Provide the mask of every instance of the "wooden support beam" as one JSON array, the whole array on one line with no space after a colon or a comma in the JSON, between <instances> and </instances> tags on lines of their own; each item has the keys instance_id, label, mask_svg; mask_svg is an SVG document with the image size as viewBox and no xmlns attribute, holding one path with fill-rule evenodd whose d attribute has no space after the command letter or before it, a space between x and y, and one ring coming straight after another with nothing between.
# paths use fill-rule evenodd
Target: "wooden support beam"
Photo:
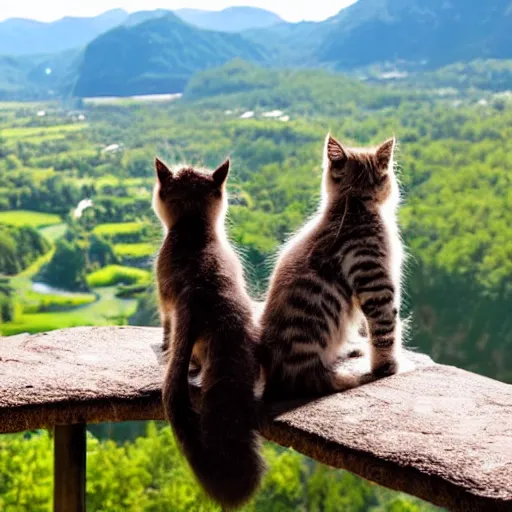
<instances>
[{"instance_id":1,"label":"wooden support beam","mask_svg":"<svg viewBox=\"0 0 512 512\"><path fill-rule=\"evenodd\" d=\"M54 440L54 512L85 512L86 452L86 427L84 423L75 425L56 426L54 431L55 435Z\"/></svg>"}]
</instances>

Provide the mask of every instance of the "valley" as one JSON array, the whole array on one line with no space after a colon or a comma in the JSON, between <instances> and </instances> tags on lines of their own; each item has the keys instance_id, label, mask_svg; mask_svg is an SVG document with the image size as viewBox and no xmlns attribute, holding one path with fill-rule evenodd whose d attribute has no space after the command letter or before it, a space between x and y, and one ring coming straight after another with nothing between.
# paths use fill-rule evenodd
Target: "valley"
<instances>
[{"instance_id":1,"label":"valley","mask_svg":"<svg viewBox=\"0 0 512 512\"><path fill-rule=\"evenodd\" d=\"M59 98L67 99L103 96L124 96L183 93L194 73L222 65L236 58L273 68L315 68L366 76L402 79L405 73L413 72L421 82L428 73L458 64L493 59L512 59L511 21L512 13L507 0L485 3L475 0L431 1L427 6L419 0L359 0L325 21L289 23L263 8L233 7L218 12L189 9L174 12L163 9L130 13L116 9L94 18L65 18L49 24L17 19L0 21L0 100L45 100Z\"/></svg>"},{"instance_id":2,"label":"valley","mask_svg":"<svg viewBox=\"0 0 512 512\"><path fill-rule=\"evenodd\" d=\"M28 226L44 237L40 251L15 274L3 276L13 290L10 319L0 327L4 334L77 324L131 323L154 324L158 321L151 284L151 262L162 232L150 208L155 154L171 162L185 161L213 166L230 154L234 167L231 183L230 234L243 253L254 296L258 298L264 292L275 250L314 208L317 200L323 136L328 128L340 138L360 144L372 144L395 133L400 141L401 182L406 199L400 215L410 256L407 274L407 298L403 314L412 314L411 344L431 353L436 359L509 381L508 346L512 343L505 313L511 292L509 190L511 102L507 95L484 89L457 89L442 95L434 88L401 89L397 84L365 84L349 77L314 71L271 71L238 61L194 76L181 98L151 102L133 99L116 103L86 103L78 110L69 110L62 102L0 104L1 134L0 224L15 229ZM30 281L72 291L78 295L42 294L32 288ZM456 313L451 303L461 303Z\"/></svg>"},{"instance_id":3,"label":"valley","mask_svg":"<svg viewBox=\"0 0 512 512\"><path fill-rule=\"evenodd\" d=\"M23 18L0 21L0 337L86 325L159 325L152 265L163 231L151 208L155 155L169 163L214 167L230 156L228 233L241 256L253 299L263 301L278 250L315 210L319 201L324 139L328 131L348 146L375 145L395 135L398 141L397 170L402 196L399 219L406 252L402 314L408 326L404 341L408 347L431 355L434 360L512 384L512 67L511 12L509 0L485 2L474 0L359 0L325 21L289 23L268 10L237 6L216 12L193 9L136 11L114 9L92 18L65 17L49 24ZM92 510L128 510L217 511L195 483L168 425L156 421L89 426L87 453L87 506ZM437 508L414 498L379 487L345 471L335 471L290 450L264 442L264 452L269 468L258 495L241 510L245 512L270 511L433 512ZM52 508L52 435L42 431L0 437L0 510L46 512Z\"/></svg>"}]
</instances>

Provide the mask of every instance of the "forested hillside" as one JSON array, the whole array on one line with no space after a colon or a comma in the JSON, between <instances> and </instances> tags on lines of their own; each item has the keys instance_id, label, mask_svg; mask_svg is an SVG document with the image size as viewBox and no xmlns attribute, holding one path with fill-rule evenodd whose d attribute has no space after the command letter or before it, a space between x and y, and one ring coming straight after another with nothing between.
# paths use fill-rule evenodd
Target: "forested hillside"
<instances>
[{"instance_id":1,"label":"forested hillside","mask_svg":"<svg viewBox=\"0 0 512 512\"><path fill-rule=\"evenodd\" d=\"M435 90L403 90L397 87L364 85L354 79L320 72L266 71L239 61L225 67L194 76L181 101L159 104L91 105L84 109L86 121L73 123L57 109L41 119L17 114L9 122L14 126L4 131L0 200L3 209L35 209L68 219L67 243L78 244L84 253L86 273L100 267L124 261L137 266L151 255L150 244L159 237L150 209L151 162L155 153L172 160L189 160L213 165L230 153L233 159L231 234L245 250L255 289L261 291L275 250L315 207L318 197L323 136L329 130L348 143L373 144L395 133L400 143L399 160L405 201L401 216L405 239L410 251L407 280L409 305L414 317L410 343L430 352L438 359L510 381L509 359L511 339L506 310L510 303L512 262L512 220L510 216L512 112L507 96L484 92L439 96ZM65 216L83 198L92 198L93 204L78 221ZM94 227L104 222L134 224L124 236L116 234L121 227L114 224L110 233ZM91 288L85 274L73 281L84 291ZM144 282L136 278L126 278L131 286ZM127 244L138 244L131 255ZM61 243L54 258L65 248ZM113 246L113 255L103 244Z\"/></svg>"},{"instance_id":2,"label":"forested hillside","mask_svg":"<svg viewBox=\"0 0 512 512\"><path fill-rule=\"evenodd\" d=\"M512 37L509 30L512 18L509 0L495 0L491 2L483 2L479 0L428 0L358 0L327 20L315 23L280 24L261 30L251 30L246 34L249 38L272 49L274 60L281 64L290 63L297 65L328 65L333 68L347 70L377 63L390 63L432 69L452 63L491 58L512 59Z\"/></svg>"},{"instance_id":3,"label":"forested hillside","mask_svg":"<svg viewBox=\"0 0 512 512\"><path fill-rule=\"evenodd\" d=\"M235 57L240 57L257 62L263 60L265 53L261 46L244 39L237 34L231 34L201 30L185 23L174 14L170 13L162 17L145 21L133 27L123 26L108 32L95 40L86 47L82 63L78 70L78 78L72 94L76 96L96 96L149 94L181 92L189 79L195 71L223 64Z\"/></svg>"},{"instance_id":4,"label":"forested hillside","mask_svg":"<svg viewBox=\"0 0 512 512\"><path fill-rule=\"evenodd\" d=\"M184 9L175 14L164 9L141 11L129 14L121 10L109 11L96 18L65 18L50 24L14 19L0 23L0 99L29 100L113 95L124 96L182 92L195 72L221 65L236 57L274 68L324 68L366 76L369 68L379 71L370 74L371 78L400 78L410 72L440 86L446 80L463 87L466 74L473 75L472 83L484 89L496 79L495 91L510 85L510 67L506 64L502 68L499 59L512 59L511 10L508 0L485 2L478 0L432 0L426 3L419 0L358 0L327 20L316 22L287 23L271 12L251 7L233 7L219 12ZM479 65L473 62L496 59L491 78L487 71L474 75ZM439 77L424 73L438 70ZM461 66L472 69L459 73Z\"/></svg>"}]
</instances>

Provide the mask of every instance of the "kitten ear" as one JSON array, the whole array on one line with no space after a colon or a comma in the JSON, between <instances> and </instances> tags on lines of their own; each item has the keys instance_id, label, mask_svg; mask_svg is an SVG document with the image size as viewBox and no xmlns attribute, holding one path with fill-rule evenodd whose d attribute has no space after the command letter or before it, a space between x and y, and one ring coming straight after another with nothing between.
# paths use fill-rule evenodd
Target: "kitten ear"
<instances>
[{"instance_id":1,"label":"kitten ear","mask_svg":"<svg viewBox=\"0 0 512 512\"><path fill-rule=\"evenodd\" d=\"M348 160L348 156L346 151L342 145L328 133L325 141L324 162L324 168L325 172L330 172L333 178L337 179L342 177L343 172Z\"/></svg>"},{"instance_id":2,"label":"kitten ear","mask_svg":"<svg viewBox=\"0 0 512 512\"><path fill-rule=\"evenodd\" d=\"M158 181L163 185L164 184L168 183L172 178L173 177L171 172L169 169L159 158L155 157L155 167Z\"/></svg>"},{"instance_id":3,"label":"kitten ear","mask_svg":"<svg viewBox=\"0 0 512 512\"><path fill-rule=\"evenodd\" d=\"M394 136L383 143L377 148L376 152L376 156L378 164L380 170L387 170L391 161L392 161L393 157L394 150L396 141Z\"/></svg>"},{"instance_id":4,"label":"kitten ear","mask_svg":"<svg viewBox=\"0 0 512 512\"><path fill-rule=\"evenodd\" d=\"M219 187L223 185L227 178L229 172L230 166L230 161L228 157L213 173L212 177L215 184Z\"/></svg>"},{"instance_id":5,"label":"kitten ear","mask_svg":"<svg viewBox=\"0 0 512 512\"><path fill-rule=\"evenodd\" d=\"M329 134L328 134L326 138L326 155L328 159L331 163L336 163L337 166L344 165L347 159L347 154L345 150L341 144Z\"/></svg>"}]
</instances>

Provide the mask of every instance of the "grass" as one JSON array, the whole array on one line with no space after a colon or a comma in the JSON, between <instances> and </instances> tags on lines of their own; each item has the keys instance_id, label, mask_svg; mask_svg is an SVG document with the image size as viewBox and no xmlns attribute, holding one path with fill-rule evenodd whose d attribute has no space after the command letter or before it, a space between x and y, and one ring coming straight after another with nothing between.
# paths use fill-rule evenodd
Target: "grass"
<instances>
[{"instance_id":1,"label":"grass","mask_svg":"<svg viewBox=\"0 0 512 512\"><path fill-rule=\"evenodd\" d=\"M15 110L21 108L34 108L39 110L45 108L46 103L42 103L29 101L25 102L17 101L0 101L0 110L6 110L4 111Z\"/></svg>"},{"instance_id":2,"label":"grass","mask_svg":"<svg viewBox=\"0 0 512 512\"><path fill-rule=\"evenodd\" d=\"M116 297L117 287L108 287L97 290L98 300L88 305L82 306L67 312L50 312L30 314L24 314L14 322L4 324L0 324L0 333L5 336L17 334L24 332L34 333L78 326L97 326L117 324L126 324L127 320L136 310L137 303L136 299L122 299Z\"/></svg>"},{"instance_id":3,"label":"grass","mask_svg":"<svg viewBox=\"0 0 512 512\"><path fill-rule=\"evenodd\" d=\"M83 294L79 293L66 295L49 294L41 293L31 290L24 292L22 305L23 312L28 314L48 312L60 312L69 310L90 304L96 301L96 296L93 294Z\"/></svg>"},{"instance_id":4,"label":"grass","mask_svg":"<svg viewBox=\"0 0 512 512\"><path fill-rule=\"evenodd\" d=\"M119 265L111 265L93 272L87 276L87 282L90 287L103 287L121 284L128 285L149 283L151 278L150 272L138 268L121 266Z\"/></svg>"},{"instance_id":5,"label":"grass","mask_svg":"<svg viewBox=\"0 0 512 512\"><path fill-rule=\"evenodd\" d=\"M136 234L140 232L146 225L142 222L126 222L124 223L108 223L99 225L95 227L94 232L99 235L110 237L121 235L127 235Z\"/></svg>"},{"instance_id":6,"label":"grass","mask_svg":"<svg viewBox=\"0 0 512 512\"><path fill-rule=\"evenodd\" d=\"M54 225L61 223L61 219L58 215L46 213L23 210L11 210L0 212L0 223L16 226L31 226L37 228Z\"/></svg>"},{"instance_id":7,"label":"grass","mask_svg":"<svg viewBox=\"0 0 512 512\"><path fill-rule=\"evenodd\" d=\"M155 246L149 243L120 243L113 246L116 255L121 258L141 258L153 256L156 250Z\"/></svg>"},{"instance_id":8,"label":"grass","mask_svg":"<svg viewBox=\"0 0 512 512\"><path fill-rule=\"evenodd\" d=\"M148 285L146 284L139 285L138 283L134 285L119 285L116 293L116 297L123 298L134 298L143 293L148 292Z\"/></svg>"},{"instance_id":9,"label":"grass","mask_svg":"<svg viewBox=\"0 0 512 512\"><path fill-rule=\"evenodd\" d=\"M17 127L2 129L2 135L6 140L13 139L13 140L29 138L44 138L41 140L47 140L60 137L70 133L78 132L84 129L88 125L80 123L81 124L65 124L49 126Z\"/></svg>"},{"instance_id":10,"label":"grass","mask_svg":"<svg viewBox=\"0 0 512 512\"><path fill-rule=\"evenodd\" d=\"M102 282L103 287L96 289L92 294L76 293L67 295L49 294L40 293L32 290L32 279L53 256L54 248L46 254L37 259L33 264L10 280L16 292L20 312L15 317L15 321L8 323L0 324L0 335L7 336L25 332L34 333L79 326L126 324L129 317L135 313L137 305L135 290L129 289L130 293L125 292L122 297L116 296L119 291L117 286L104 286L109 281L114 282L118 280L137 285L149 284L150 272L134 268L116 266L108 267L96 274L96 282ZM62 236L66 228L65 224L60 223L50 227L45 227L40 230L47 238L55 240Z\"/></svg>"},{"instance_id":11,"label":"grass","mask_svg":"<svg viewBox=\"0 0 512 512\"><path fill-rule=\"evenodd\" d=\"M12 281L16 288L20 287L22 281L30 281L42 268L45 264L49 263L53 256L55 252L55 248L53 248L45 254L36 259L35 261L20 273L13 277Z\"/></svg>"},{"instance_id":12,"label":"grass","mask_svg":"<svg viewBox=\"0 0 512 512\"><path fill-rule=\"evenodd\" d=\"M41 228L39 230L40 233L51 242L55 242L56 240L61 238L66 233L67 227L66 223L58 224Z\"/></svg>"},{"instance_id":13,"label":"grass","mask_svg":"<svg viewBox=\"0 0 512 512\"><path fill-rule=\"evenodd\" d=\"M96 325L94 322L87 319L80 312L74 313L47 313L27 314L23 315L19 321L7 323L0 326L0 331L3 336L9 336L25 332L33 334L33 333L44 332L64 328L83 326Z\"/></svg>"}]
</instances>

